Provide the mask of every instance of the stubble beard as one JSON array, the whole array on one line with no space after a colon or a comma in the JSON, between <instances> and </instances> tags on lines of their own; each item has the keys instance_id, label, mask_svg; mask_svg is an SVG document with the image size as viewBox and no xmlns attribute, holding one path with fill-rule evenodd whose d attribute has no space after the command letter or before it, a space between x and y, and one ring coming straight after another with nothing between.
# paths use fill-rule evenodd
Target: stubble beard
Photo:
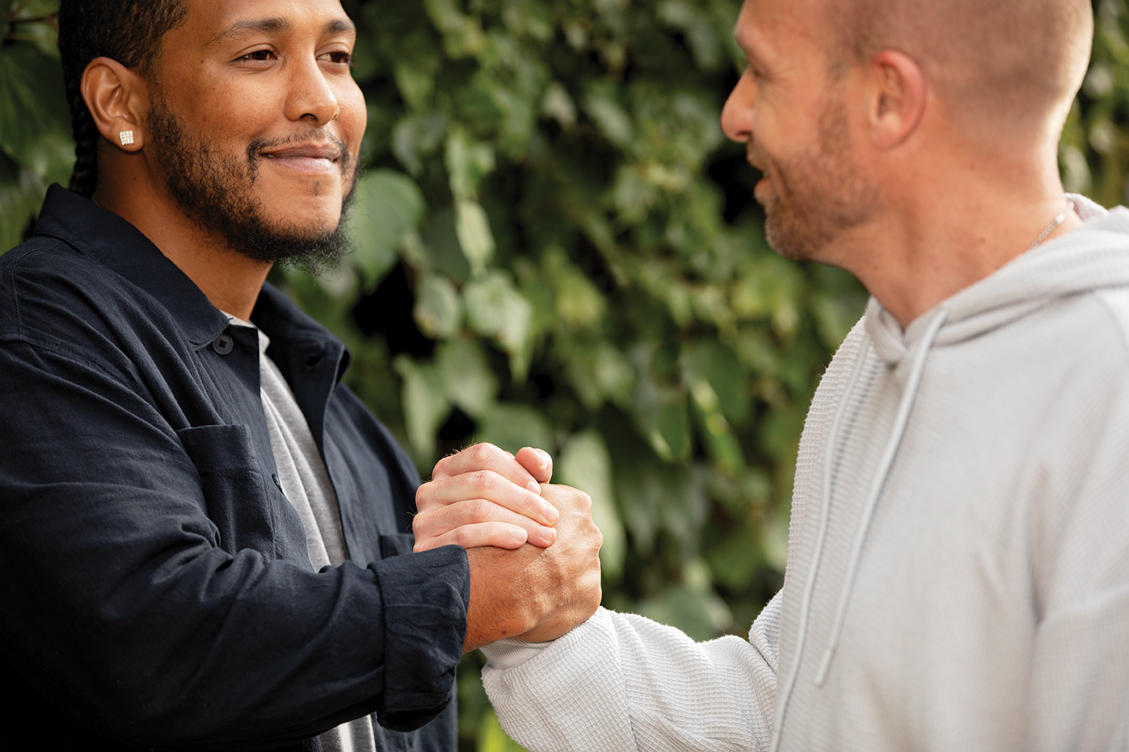
<instances>
[{"instance_id":1,"label":"stubble beard","mask_svg":"<svg viewBox=\"0 0 1129 752\"><path fill-rule=\"evenodd\" d=\"M768 178L767 195L763 200L766 216L765 231L767 243L782 257L797 261L826 261L832 257L832 247L845 231L863 224L871 219L878 202L878 191L863 175L854 159L849 142L845 106L841 100L830 98L821 111L818 126L819 148L809 148L785 160L776 159L763 150L752 137L747 144L748 161L759 166Z\"/></svg>"},{"instance_id":2,"label":"stubble beard","mask_svg":"<svg viewBox=\"0 0 1129 752\"><path fill-rule=\"evenodd\" d=\"M285 142L258 140L250 142L243 158L216 152L203 138L189 130L185 123L160 96L154 98L147 122L147 137L157 153L166 177L166 187L176 204L205 231L225 241L235 251L253 260L301 268L317 275L333 266L352 249L344 231L345 217L354 197L358 171L348 150L339 142L339 164L349 187L343 199L340 220L332 229L279 222L268 217L260 200L252 192L257 179L262 150Z\"/></svg>"}]
</instances>

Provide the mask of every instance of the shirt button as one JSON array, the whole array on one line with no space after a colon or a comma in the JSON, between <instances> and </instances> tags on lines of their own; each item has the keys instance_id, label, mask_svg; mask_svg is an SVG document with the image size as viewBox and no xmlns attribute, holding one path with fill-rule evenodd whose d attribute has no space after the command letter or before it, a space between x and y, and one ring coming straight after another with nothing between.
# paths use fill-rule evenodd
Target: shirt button
<instances>
[{"instance_id":1,"label":"shirt button","mask_svg":"<svg viewBox=\"0 0 1129 752\"><path fill-rule=\"evenodd\" d=\"M212 342L212 347L216 353L222 356L225 356L233 351L233 341L232 337L226 334L222 334Z\"/></svg>"}]
</instances>

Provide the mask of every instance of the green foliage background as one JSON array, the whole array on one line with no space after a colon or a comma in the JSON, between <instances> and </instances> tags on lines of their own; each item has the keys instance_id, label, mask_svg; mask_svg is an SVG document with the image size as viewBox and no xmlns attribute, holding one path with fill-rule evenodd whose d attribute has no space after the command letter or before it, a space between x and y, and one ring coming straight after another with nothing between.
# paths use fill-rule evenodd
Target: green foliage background
<instances>
[{"instance_id":1,"label":"green foliage background","mask_svg":"<svg viewBox=\"0 0 1129 752\"><path fill-rule=\"evenodd\" d=\"M866 296L854 279L834 269L785 263L767 248L751 188L757 176L718 128L720 109L742 63L730 37L740 0L425 0L409 3L344 1L360 30L354 72L367 97L366 172L350 220L355 250L336 271L318 279L282 270L273 279L346 341L356 357L349 383L411 451L425 477L438 456L473 441L491 441L513 451L526 444L547 448L556 458L556 479L589 491L604 536L605 604L673 624L701 639L744 630L781 582L794 457L807 404L829 356L861 312ZM28 235L47 184L67 181L74 154L51 20L54 0L0 1L0 251ZM1098 24L1093 67L1066 130L1060 157L1065 183L1108 206L1125 202L1129 157L1129 16L1123 0L1094 0ZM486 752L518 749L499 728L478 683L479 656L469 656L459 678L461 746Z\"/></svg>"}]
</instances>

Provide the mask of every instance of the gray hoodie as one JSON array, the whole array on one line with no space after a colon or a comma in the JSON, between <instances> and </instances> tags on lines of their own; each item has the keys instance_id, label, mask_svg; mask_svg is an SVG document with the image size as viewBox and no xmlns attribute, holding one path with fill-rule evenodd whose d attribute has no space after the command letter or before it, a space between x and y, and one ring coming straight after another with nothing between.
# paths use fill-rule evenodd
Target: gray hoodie
<instances>
[{"instance_id":1,"label":"gray hoodie","mask_svg":"<svg viewBox=\"0 0 1129 752\"><path fill-rule=\"evenodd\" d=\"M1081 197L1073 197L1085 222L1081 228L1025 254L903 328L875 301L841 346L820 384L807 418L798 456L785 585L753 625L747 641L733 636L702 644L640 617L603 611L555 643L531 646L511 642L490 648L484 682L505 730L532 752L555 750L1129 750L1129 210L1105 211Z\"/></svg>"}]
</instances>

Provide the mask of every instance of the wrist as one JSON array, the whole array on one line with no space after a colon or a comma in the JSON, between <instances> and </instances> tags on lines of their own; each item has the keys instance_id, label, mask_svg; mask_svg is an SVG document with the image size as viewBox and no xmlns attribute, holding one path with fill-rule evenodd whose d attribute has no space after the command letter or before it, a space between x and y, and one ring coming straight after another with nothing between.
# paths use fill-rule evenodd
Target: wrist
<instances>
[{"instance_id":1,"label":"wrist","mask_svg":"<svg viewBox=\"0 0 1129 752\"><path fill-rule=\"evenodd\" d=\"M509 551L488 547L471 548L466 551L470 572L470 592L467 613L467 627L463 650L466 653L501 639L517 637L538 626L533 605L537 598L525 593L519 568L514 566L515 560L527 557L527 550L540 551L528 545L517 551Z\"/></svg>"}]
</instances>

